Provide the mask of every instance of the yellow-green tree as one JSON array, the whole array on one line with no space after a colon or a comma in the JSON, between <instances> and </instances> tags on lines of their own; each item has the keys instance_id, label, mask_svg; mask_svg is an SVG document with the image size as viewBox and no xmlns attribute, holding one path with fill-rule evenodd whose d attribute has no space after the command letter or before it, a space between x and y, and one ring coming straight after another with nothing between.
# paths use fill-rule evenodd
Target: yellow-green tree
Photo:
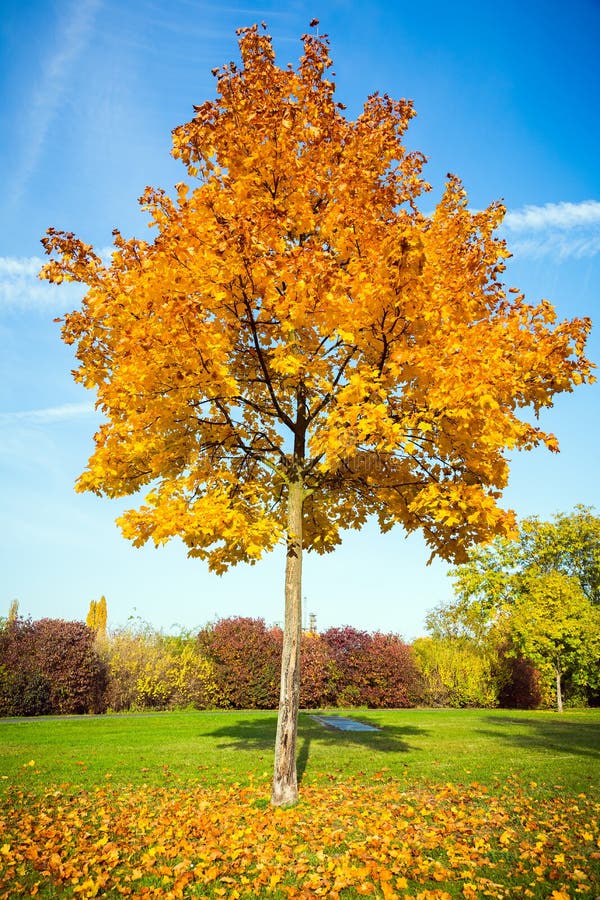
<instances>
[{"instance_id":1,"label":"yellow-green tree","mask_svg":"<svg viewBox=\"0 0 600 900\"><path fill-rule=\"evenodd\" d=\"M423 155L406 151L402 137L414 113L411 102L373 94L356 120L347 119L328 74L331 64L326 36L306 35L299 66L277 67L270 37L255 26L240 33L241 64L216 69L217 97L197 107L194 118L173 132L173 154L186 165L188 177L172 196L149 188L141 200L157 233L152 242L124 238L117 230L110 263L72 234L50 230L43 243L52 258L42 272L50 282L79 281L89 288L80 309L64 318L63 337L81 361L75 379L95 391L106 420L95 436L96 448L76 487L116 498L150 486L145 503L120 517L121 532L138 546L151 539L158 545L177 535L217 573L242 561L252 563L281 541L286 542L285 621L272 803L285 804L297 799L296 754L303 550L330 551L339 543L342 529L361 527L372 514L385 532L398 523L410 532L421 528L433 553L461 560L469 544L512 531L514 516L497 505L509 473L505 451L557 443L518 412L551 406L553 396L589 378L590 366L583 353L589 321L558 322L549 302L529 307L520 293L508 293L500 281L508 249L493 233L505 212L499 203L473 214L460 181L452 176L433 214L425 217L416 203L428 186L422 178Z\"/></svg>"},{"instance_id":2,"label":"yellow-green tree","mask_svg":"<svg viewBox=\"0 0 600 900\"><path fill-rule=\"evenodd\" d=\"M568 675L578 684L587 687L600 687L600 608L592 604L581 588L576 578L554 571L525 576L518 594L507 609L507 629L510 635L512 646L526 658L530 659L544 674L548 674L554 683L557 709L563 711L563 678Z\"/></svg>"},{"instance_id":3,"label":"yellow-green tree","mask_svg":"<svg viewBox=\"0 0 600 900\"><path fill-rule=\"evenodd\" d=\"M467 640L488 653L521 655L535 665L544 677L550 673L551 681L545 684L548 695L554 689L558 709L562 708L563 681L566 674L573 684L588 688L594 688L600 678L600 650L594 635L599 626L598 607L600 600L600 519L591 508L579 504L572 512L556 514L549 522L534 516L521 520L513 541L500 536L484 547L470 549L468 561L453 570L456 599L433 610L427 618L428 629L434 637L444 640Z\"/></svg>"},{"instance_id":4,"label":"yellow-green tree","mask_svg":"<svg viewBox=\"0 0 600 900\"><path fill-rule=\"evenodd\" d=\"M482 645L466 637L438 637L429 636L416 639L412 646L423 679L422 700L426 705L460 707L492 707L497 705L498 695L498 680L495 670L497 659L494 647Z\"/></svg>"},{"instance_id":5,"label":"yellow-green tree","mask_svg":"<svg viewBox=\"0 0 600 900\"><path fill-rule=\"evenodd\" d=\"M537 515L521 520L512 541L499 535L489 546L472 548L467 561L452 572L457 599L453 613L447 610L445 616L447 626L452 615L458 623L461 616L464 624L478 608L484 615L518 595L524 578L540 574L560 573L575 579L584 595L594 604L600 605L600 518L590 506L578 505L570 512L558 513L548 521L542 521Z\"/></svg>"}]
</instances>

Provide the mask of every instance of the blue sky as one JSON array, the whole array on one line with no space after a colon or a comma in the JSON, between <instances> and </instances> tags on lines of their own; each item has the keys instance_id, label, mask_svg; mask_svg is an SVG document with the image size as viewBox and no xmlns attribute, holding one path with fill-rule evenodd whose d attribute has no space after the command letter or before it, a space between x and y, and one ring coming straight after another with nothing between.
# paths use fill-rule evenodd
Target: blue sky
<instances>
[{"instance_id":1,"label":"blue sky","mask_svg":"<svg viewBox=\"0 0 600 900\"><path fill-rule=\"evenodd\" d=\"M132 501L110 501L73 493L73 482L87 462L97 421L91 396L71 381L73 359L52 319L77 306L81 293L76 286L51 287L35 278L42 260L41 237L49 226L69 230L98 248L108 247L114 226L127 235L146 236L146 222L136 202L146 185L171 189L184 172L169 155L171 129L192 117L192 106L214 96L213 68L237 57L236 28L265 20L281 65L298 61L301 37L315 15L330 38L338 96L353 118L373 91L413 99L418 116L409 129L407 144L426 153L434 203L448 171L462 177L474 209L501 197L509 210L503 230L513 254L505 281L524 290L529 301L552 300L561 318L587 315L600 322L600 59L600 4L595 0L528 2L347 2L339 0L218 4L199 0L53 0L4 0L0 29L0 164L3 175L0 215L0 616L16 597L24 615L84 618L91 600L106 594L110 623L119 624L136 614L158 627L201 625L217 617L239 614L279 621L283 618L283 556L276 552L253 567L240 566L219 578L175 542L161 550L133 548L122 539L113 518ZM419 537L405 538L400 529L383 537L371 526L350 535L333 555L305 560L305 613L315 612L319 628L344 624L399 633L410 639L423 632L424 614L453 593L445 563L426 566L427 554ZM600 384L560 397L542 422L560 438L560 456L541 450L517 456L504 502L522 516L536 514L545 518L583 503L599 508ZM600 363L599 327L589 342L590 357Z\"/></svg>"}]
</instances>

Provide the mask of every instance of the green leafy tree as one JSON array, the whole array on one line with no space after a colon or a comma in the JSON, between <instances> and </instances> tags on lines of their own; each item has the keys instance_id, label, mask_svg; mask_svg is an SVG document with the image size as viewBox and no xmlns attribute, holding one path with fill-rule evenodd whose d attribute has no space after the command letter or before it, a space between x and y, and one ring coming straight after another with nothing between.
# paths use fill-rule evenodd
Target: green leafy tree
<instances>
[{"instance_id":1,"label":"green leafy tree","mask_svg":"<svg viewBox=\"0 0 600 900\"><path fill-rule=\"evenodd\" d=\"M515 541L498 536L488 546L471 549L467 562L453 570L456 599L433 610L426 621L433 638L465 638L498 655L498 671L503 670L502 657L527 659L547 673L552 670L559 708L566 675L573 684L593 688L597 680L598 660L593 631L594 610L600 608L600 519L589 507L577 506L571 513L558 513L551 521L542 521L537 517L526 518L520 523ZM539 633L534 641L533 629Z\"/></svg>"},{"instance_id":2,"label":"green leafy tree","mask_svg":"<svg viewBox=\"0 0 600 900\"><path fill-rule=\"evenodd\" d=\"M536 517L525 518L520 524L516 541L497 536L488 546L475 548L470 551L468 561L453 570L457 600L455 618L465 623L478 606L484 615L506 603L510 603L520 592L520 586L524 576L557 572L575 578L586 597L594 604L600 604L600 519L591 508L579 505L570 513L559 513L548 523Z\"/></svg>"},{"instance_id":3,"label":"green leafy tree","mask_svg":"<svg viewBox=\"0 0 600 900\"><path fill-rule=\"evenodd\" d=\"M524 520L520 532L520 559L524 571L538 571L544 573L556 571L575 578L584 594L592 603L600 605L600 517L594 514L593 509L579 504L572 513L558 513L551 522L544 522L535 517Z\"/></svg>"},{"instance_id":4,"label":"green leafy tree","mask_svg":"<svg viewBox=\"0 0 600 900\"><path fill-rule=\"evenodd\" d=\"M549 572L525 576L519 593L509 611L508 629L513 647L538 667L542 673L551 673L555 683L557 710L563 710L563 679L568 675L576 685L593 688L600 685L600 608L591 604L575 578L553 570Z\"/></svg>"}]
</instances>

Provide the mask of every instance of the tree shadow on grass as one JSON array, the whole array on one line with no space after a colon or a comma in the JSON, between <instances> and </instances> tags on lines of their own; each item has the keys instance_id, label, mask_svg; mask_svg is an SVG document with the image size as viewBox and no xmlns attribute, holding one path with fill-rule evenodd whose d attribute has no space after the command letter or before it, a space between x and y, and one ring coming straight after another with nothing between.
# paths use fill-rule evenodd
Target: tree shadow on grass
<instances>
[{"instance_id":1,"label":"tree shadow on grass","mask_svg":"<svg viewBox=\"0 0 600 900\"><path fill-rule=\"evenodd\" d=\"M555 753L582 756L600 761L600 729L597 722L579 722L567 719L561 721L554 718L546 720L542 719L489 715L485 720L491 727L487 729L479 729L479 733L510 744L521 749L551 751ZM527 732L522 732L525 727Z\"/></svg>"},{"instance_id":2,"label":"tree shadow on grass","mask_svg":"<svg viewBox=\"0 0 600 900\"><path fill-rule=\"evenodd\" d=\"M346 750L351 746L367 748L374 753L395 754L406 753L417 748L408 743L407 738L413 735L425 735L428 730L414 726L383 725L361 712L356 715L349 714L358 721L376 727L378 731L344 731L329 727L312 718L312 713L303 712L299 715L297 765L298 779L301 780L306 770L313 742L318 742L330 748L340 747ZM210 732L211 736L225 739L217 746L222 750L273 750L276 733L276 718L271 714L253 714L249 718L229 723Z\"/></svg>"}]
</instances>

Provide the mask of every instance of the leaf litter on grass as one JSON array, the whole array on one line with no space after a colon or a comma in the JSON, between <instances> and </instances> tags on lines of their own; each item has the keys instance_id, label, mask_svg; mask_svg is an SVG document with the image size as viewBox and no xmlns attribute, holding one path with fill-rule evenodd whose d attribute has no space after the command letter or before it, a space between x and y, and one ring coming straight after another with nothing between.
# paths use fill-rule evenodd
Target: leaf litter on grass
<instances>
[{"instance_id":1,"label":"leaf litter on grass","mask_svg":"<svg viewBox=\"0 0 600 900\"><path fill-rule=\"evenodd\" d=\"M88 898L106 896L178 898L196 897L355 898L362 896L435 900L458 897L527 897L566 900L600 895L600 804L588 795L547 797L514 777L496 786L414 783L384 775L368 784L355 779L322 779L302 786L301 801L292 808L275 810L265 805L268 785L215 787L185 786L118 788L110 785L71 793L65 784L40 796L13 787L0 808L0 899L24 896Z\"/></svg>"}]
</instances>

